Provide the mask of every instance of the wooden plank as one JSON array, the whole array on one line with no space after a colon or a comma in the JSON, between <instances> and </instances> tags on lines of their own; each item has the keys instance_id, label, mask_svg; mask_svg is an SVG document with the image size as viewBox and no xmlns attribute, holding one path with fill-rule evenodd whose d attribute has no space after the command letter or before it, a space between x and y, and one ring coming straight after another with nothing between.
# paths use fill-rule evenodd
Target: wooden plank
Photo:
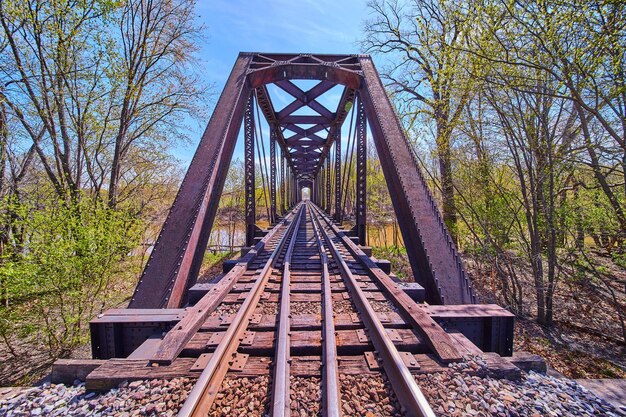
<instances>
[{"instance_id":1,"label":"wooden plank","mask_svg":"<svg viewBox=\"0 0 626 417\"><path fill-rule=\"evenodd\" d=\"M129 316L119 315L99 317L90 321L90 325L95 325L97 326L111 324L141 324L146 323L161 324L170 324L179 322L184 316L182 315L164 315L157 314L153 315L145 315Z\"/></svg>"},{"instance_id":2,"label":"wooden plank","mask_svg":"<svg viewBox=\"0 0 626 417\"><path fill-rule=\"evenodd\" d=\"M53 363L51 374L51 382L56 384L61 383L68 385L72 385L76 379L83 381L92 371L106 363L106 360L88 359L81 359L77 360L73 359L59 359Z\"/></svg>"},{"instance_id":3,"label":"wooden plank","mask_svg":"<svg viewBox=\"0 0 626 417\"><path fill-rule=\"evenodd\" d=\"M316 293L312 292L292 292L290 297L292 302L316 302L321 303L321 293L319 292ZM248 293L246 291L241 293L231 293L225 296L223 300L224 304L234 304L241 303L246 297ZM279 303L279 292L264 292L261 299L268 302Z\"/></svg>"},{"instance_id":4,"label":"wooden plank","mask_svg":"<svg viewBox=\"0 0 626 417\"><path fill-rule=\"evenodd\" d=\"M321 330L291 331L291 354L296 355L316 354L321 352ZM214 340L218 340L224 332L199 332L194 335L184 348L183 354L189 356L196 356L211 351L215 346ZM336 330L337 348L342 354L362 352L371 348L371 341L360 341L357 333L353 330ZM239 352L261 355L271 355L274 351L275 332L255 332L253 346L239 346ZM399 348L417 353L423 353L428 352L428 348L421 337L412 329L397 329L398 341L395 345Z\"/></svg>"},{"instance_id":5,"label":"wooden plank","mask_svg":"<svg viewBox=\"0 0 626 417\"><path fill-rule=\"evenodd\" d=\"M127 359L134 360L147 360L151 358L156 352L159 346L161 339L154 337L149 338L129 355Z\"/></svg>"},{"instance_id":6,"label":"wooden plank","mask_svg":"<svg viewBox=\"0 0 626 417\"><path fill-rule=\"evenodd\" d=\"M527 372L532 371L544 374L547 372L547 366L545 360L541 356L527 352L523 351L517 351L519 352L514 352L512 357L505 358L510 361L514 365L522 370Z\"/></svg>"},{"instance_id":7,"label":"wooden plank","mask_svg":"<svg viewBox=\"0 0 626 417\"><path fill-rule=\"evenodd\" d=\"M460 332L456 331L451 331L449 334L452 339L456 342L458 350L465 356L470 355L476 355L480 356L483 352L475 345Z\"/></svg>"},{"instance_id":8,"label":"wooden plank","mask_svg":"<svg viewBox=\"0 0 626 417\"><path fill-rule=\"evenodd\" d=\"M291 292L294 293L307 293L305 292L321 293L321 282L317 283L307 282L303 283L291 282Z\"/></svg>"},{"instance_id":9,"label":"wooden plank","mask_svg":"<svg viewBox=\"0 0 626 417\"><path fill-rule=\"evenodd\" d=\"M133 361L122 359L114 359L107 361L88 375L85 387L89 390L107 390L116 387L124 381L131 381L151 379L170 379L184 377L194 379L198 377L199 372L192 369L198 358L178 358L169 365L157 366L149 366L148 361ZM294 356L291 360L291 374L297 377L321 377L321 356ZM268 374L271 368L272 358L265 356L249 356L242 370L230 376L251 377ZM339 373L357 375L371 373L365 363L363 356L358 357L350 356L339 356Z\"/></svg>"},{"instance_id":10,"label":"wooden plank","mask_svg":"<svg viewBox=\"0 0 626 417\"><path fill-rule=\"evenodd\" d=\"M494 304L470 304L466 305L426 305L426 311L432 318L480 318L503 317L516 317L512 313L498 305Z\"/></svg>"},{"instance_id":11,"label":"wooden plank","mask_svg":"<svg viewBox=\"0 0 626 417\"><path fill-rule=\"evenodd\" d=\"M317 283L321 282L320 274L317 274L309 272L304 273L299 271L291 271L292 277L292 283Z\"/></svg>"},{"instance_id":12,"label":"wooden plank","mask_svg":"<svg viewBox=\"0 0 626 417\"><path fill-rule=\"evenodd\" d=\"M170 379L185 376L193 377L194 373L190 370L197 358L178 358L169 365L165 366L150 366L149 361L143 360L110 359L89 374L86 379L86 389L91 390L107 390L116 387L121 383L125 381L131 381L147 379Z\"/></svg>"},{"instance_id":13,"label":"wooden plank","mask_svg":"<svg viewBox=\"0 0 626 417\"><path fill-rule=\"evenodd\" d=\"M126 316L136 316L143 315L147 316L163 314L168 315L180 315L185 313L186 309L171 309L167 308L159 309L140 309L126 308L124 309L109 309L100 315L103 316L113 316L117 315Z\"/></svg>"},{"instance_id":14,"label":"wooden plank","mask_svg":"<svg viewBox=\"0 0 626 417\"><path fill-rule=\"evenodd\" d=\"M191 369L198 358L178 358L169 365L151 366L148 361L142 360L113 359L106 361L80 360L67 360L59 361L59 366L63 366L63 362L71 362L71 366L85 369L89 366L98 366L86 376L87 389L94 390L104 390L119 386L120 382L150 379L169 379L181 377L196 378L200 373ZM321 356L317 355L292 356L291 369L291 375L298 377L320 377ZM483 357L487 362L491 376L502 378L517 379L520 375L520 370L505 359L501 358L494 354L488 354ZM338 356L340 373L348 375L363 375L375 373L370 370L363 354L357 355L342 355ZM232 376L251 377L268 374L272 364L272 356L250 356L245 363L243 369ZM418 369L411 369L412 373L418 375L446 371L448 367L439 363L434 354L413 353Z\"/></svg>"},{"instance_id":15,"label":"wooden plank","mask_svg":"<svg viewBox=\"0 0 626 417\"><path fill-rule=\"evenodd\" d=\"M495 353L484 353L460 332L451 332L450 335L455 342L460 351L465 355L480 356L487 363L488 375L495 378L502 378L514 380L517 380L521 378L521 370L509 360Z\"/></svg>"},{"instance_id":16,"label":"wooden plank","mask_svg":"<svg viewBox=\"0 0 626 417\"><path fill-rule=\"evenodd\" d=\"M447 363L461 360L462 358L449 335L428 314L424 305L419 305L400 289L394 281L386 274L353 242L342 232L336 226L330 225L342 240L344 244L354 256L358 260L371 271L370 277L374 279L389 296L397 301L396 306L411 324L424 336L426 341L434 352L442 362Z\"/></svg>"},{"instance_id":17,"label":"wooden plank","mask_svg":"<svg viewBox=\"0 0 626 417\"><path fill-rule=\"evenodd\" d=\"M291 328L295 330L312 330L321 328L321 314L294 314L291 319ZM214 316L209 317L201 327L200 331L219 331L224 329L231 321L234 315L227 315L218 317ZM336 329L343 330L362 328L363 325L359 318L356 323L348 313L335 314L334 319ZM394 312L387 313L376 313L387 328L405 328L409 326L400 315ZM251 322L249 329L256 331L269 331L275 329L276 319L276 315L260 315L259 320Z\"/></svg>"}]
</instances>

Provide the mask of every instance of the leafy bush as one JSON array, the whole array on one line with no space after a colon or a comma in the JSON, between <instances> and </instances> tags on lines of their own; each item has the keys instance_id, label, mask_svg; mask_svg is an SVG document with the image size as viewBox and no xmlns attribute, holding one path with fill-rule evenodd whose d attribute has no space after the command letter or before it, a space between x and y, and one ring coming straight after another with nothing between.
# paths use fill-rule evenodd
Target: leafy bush
<instances>
[{"instance_id":1,"label":"leafy bush","mask_svg":"<svg viewBox=\"0 0 626 417\"><path fill-rule=\"evenodd\" d=\"M623 268L626 268L626 252L621 252L615 251L611 253L611 257L614 263L619 266Z\"/></svg>"},{"instance_id":2,"label":"leafy bush","mask_svg":"<svg viewBox=\"0 0 626 417\"><path fill-rule=\"evenodd\" d=\"M0 310L0 333L8 343L15 336L24 337L33 336L43 343L53 357L65 355L86 340L88 321L112 301L110 297L119 297L119 291L112 291L139 266L128 260L129 253L138 246L140 225L133 215L124 210L112 210L103 203L95 203L87 197L78 202L69 203L62 200L52 199L37 207L10 201L5 203L3 212L4 224L9 226L5 239L6 243L0 262L0 287L3 301Z\"/></svg>"}]
</instances>

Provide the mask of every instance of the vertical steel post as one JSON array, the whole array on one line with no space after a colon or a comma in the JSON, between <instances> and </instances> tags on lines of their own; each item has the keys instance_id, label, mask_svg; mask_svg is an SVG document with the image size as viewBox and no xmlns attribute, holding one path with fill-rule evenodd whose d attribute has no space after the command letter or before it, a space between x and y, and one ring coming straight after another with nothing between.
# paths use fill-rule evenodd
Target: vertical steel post
<instances>
[{"instance_id":1,"label":"vertical steel post","mask_svg":"<svg viewBox=\"0 0 626 417\"><path fill-rule=\"evenodd\" d=\"M246 107L244 117L244 140L245 176L245 210L246 232L246 246L254 246L255 228L255 217L256 213L255 200L255 164L254 141L255 128L253 95L250 95Z\"/></svg>"},{"instance_id":2,"label":"vertical steel post","mask_svg":"<svg viewBox=\"0 0 626 417\"><path fill-rule=\"evenodd\" d=\"M296 204L297 200L296 201L297 195L297 183L295 178L295 174L292 173L292 178L291 176L292 181L291 194L291 207L292 207Z\"/></svg>"},{"instance_id":3,"label":"vertical steel post","mask_svg":"<svg viewBox=\"0 0 626 417\"><path fill-rule=\"evenodd\" d=\"M293 178L293 191L292 202L292 206L295 206L299 200L299 192L298 181L296 176L294 173Z\"/></svg>"},{"instance_id":4,"label":"vertical steel post","mask_svg":"<svg viewBox=\"0 0 626 417\"><path fill-rule=\"evenodd\" d=\"M285 205L285 192L286 188L285 177L285 165L286 161L283 149L281 147L281 165L280 194L281 194L280 199L280 207L281 215L285 215L284 214L286 210Z\"/></svg>"},{"instance_id":5,"label":"vertical steel post","mask_svg":"<svg viewBox=\"0 0 626 417\"><path fill-rule=\"evenodd\" d=\"M314 185L316 190L317 190L316 201L314 201L316 205L321 206L321 202L323 198L322 195L322 191L323 191L320 186L322 184L323 174L322 170L320 170L320 171L313 181L314 181Z\"/></svg>"},{"instance_id":6,"label":"vertical steel post","mask_svg":"<svg viewBox=\"0 0 626 417\"><path fill-rule=\"evenodd\" d=\"M326 171L325 180L325 201L324 206L327 213L330 214L331 208L331 168L330 153L330 149L328 156L326 159L326 166L325 173Z\"/></svg>"},{"instance_id":7,"label":"vertical steel post","mask_svg":"<svg viewBox=\"0 0 626 417\"><path fill-rule=\"evenodd\" d=\"M355 228L361 245L366 245L366 226L367 204L367 186L366 182L367 178L367 122L363 104L359 96L358 98L357 109L356 131L357 149L356 180L356 224Z\"/></svg>"},{"instance_id":8,"label":"vertical steel post","mask_svg":"<svg viewBox=\"0 0 626 417\"><path fill-rule=\"evenodd\" d=\"M290 199L290 208L294 206L295 202L294 200L295 190L294 191L295 187L294 175L292 171L290 178L291 182L290 187L290 194L291 192Z\"/></svg>"},{"instance_id":9,"label":"vertical steel post","mask_svg":"<svg viewBox=\"0 0 626 417\"><path fill-rule=\"evenodd\" d=\"M286 175L286 186L287 184L286 191L286 210L289 210L291 206L291 173L288 171Z\"/></svg>"},{"instance_id":10,"label":"vertical steel post","mask_svg":"<svg viewBox=\"0 0 626 417\"><path fill-rule=\"evenodd\" d=\"M276 224L276 140L277 130L278 128L275 124L270 127L270 193L270 224Z\"/></svg>"},{"instance_id":11,"label":"vertical steel post","mask_svg":"<svg viewBox=\"0 0 626 417\"><path fill-rule=\"evenodd\" d=\"M323 163L319 171L318 177L320 193L320 200L318 204L320 208L325 209L325 185L324 187L325 181L325 174L326 176L325 167Z\"/></svg>"},{"instance_id":12,"label":"vertical steel post","mask_svg":"<svg viewBox=\"0 0 626 417\"><path fill-rule=\"evenodd\" d=\"M334 215L336 221L340 223L342 222L341 204L341 128L339 127L335 129L334 141L335 139L335 211Z\"/></svg>"}]
</instances>

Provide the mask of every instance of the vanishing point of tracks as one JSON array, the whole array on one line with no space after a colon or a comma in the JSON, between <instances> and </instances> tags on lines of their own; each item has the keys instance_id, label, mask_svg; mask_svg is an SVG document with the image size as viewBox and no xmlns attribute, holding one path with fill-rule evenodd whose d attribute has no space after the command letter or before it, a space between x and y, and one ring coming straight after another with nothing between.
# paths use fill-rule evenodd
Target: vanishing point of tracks
<instances>
[{"instance_id":1,"label":"vanishing point of tracks","mask_svg":"<svg viewBox=\"0 0 626 417\"><path fill-rule=\"evenodd\" d=\"M300 415L300 410L293 410L295 389L289 387L296 382L293 375L309 375L307 386L318 385L313 387L320 413L327 416L343 416L342 396L351 395L350 386L342 386L342 369L350 370L350 360L365 355L373 371L390 383L381 396L397 397L396 408L391 414L414 416L435 416L409 370L411 350L415 350L420 329L414 329L418 323L390 321L388 315L413 306L404 305L399 293L382 287L393 285L389 277L373 265L362 261L367 257L311 203L307 201L299 205L264 238L264 247L254 255L253 263L216 307L204 305L202 299L194 308L200 313L214 310L204 326L204 330L215 330L205 345L214 347L213 352L203 355L208 361L178 416L207 416L218 395L226 377L236 378L244 363L251 367L253 361L265 366L270 376L266 403L272 416ZM200 322L195 314L180 322L178 329L184 334L192 322ZM165 364L169 355L180 353L162 349L160 353ZM175 342L176 333L171 331L172 346L181 345Z\"/></svg>"}]
</instances>

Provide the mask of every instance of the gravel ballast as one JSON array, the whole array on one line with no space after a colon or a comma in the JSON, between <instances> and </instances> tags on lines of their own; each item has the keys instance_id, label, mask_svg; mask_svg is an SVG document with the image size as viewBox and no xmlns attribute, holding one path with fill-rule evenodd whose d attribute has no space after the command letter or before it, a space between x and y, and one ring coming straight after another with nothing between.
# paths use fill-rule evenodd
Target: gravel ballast
<instances>
[{"instance_id":1,"label":"gravel ballast","mask_svg":"<svg viewBox=\"0 0 626 417\"><path fill-rule=\"evenodd\" d=\"M437 416L454 416L537 417L601 416L612 417L623 416L616 409L571 379L560 379L532 372L522 374L521 380L513 381L489 377L486 365L480 358L474 358L464 363L452 364L446 372L427 374L416 376L416 380Z\"/></svg>"},{"instance_id":2,"label":"gravel ballast","mask_svg":"<svg viewBox=\"0 0 626 417\"><path fill-rule=\"evenodd\" d=\"M541 417L546 416L601 416L614 417L623 416L618 410L572 380L555 378L531 372L523 373L519 381L490 378L487 368L480 358L472 358L469 362L453 364L444 372L414 376L437 416ZM175 416L191 389L194 381L186 378L167 380L136 381L121 384L119 388L103 393L86 392L84 384L77 380L73 386L48 384L15 392L14 396L0 400L0 416L15 417L20 416ZM342 408L345 416L401 416L394 394L390 395L390 383L380 375L342 375L340 377ZM265 416L269 411L269 377L253 378L226 378L209 416ZM319 378L292 378L290 395L295 416L317 415L321 407Z\"/></svg>"},{"instance_id":3,"label":"gravel ballast","mask_svg":"<svg viewBox=\"0 0 626 417\"><path fill-rule=\"evenodd\" d=\"M113 416L120 417L143 416L175 416L182 405L192 387L192 382L186 378L178 378L167 381L161 380L137 381L121 384L119 388L100 394L92 392L86 392L84 384L78 381L72 386L46 384L41 387L33 388L11 399L0 401L0 416L15 417L20 416Z\"/></svg>"}]
</instances>

